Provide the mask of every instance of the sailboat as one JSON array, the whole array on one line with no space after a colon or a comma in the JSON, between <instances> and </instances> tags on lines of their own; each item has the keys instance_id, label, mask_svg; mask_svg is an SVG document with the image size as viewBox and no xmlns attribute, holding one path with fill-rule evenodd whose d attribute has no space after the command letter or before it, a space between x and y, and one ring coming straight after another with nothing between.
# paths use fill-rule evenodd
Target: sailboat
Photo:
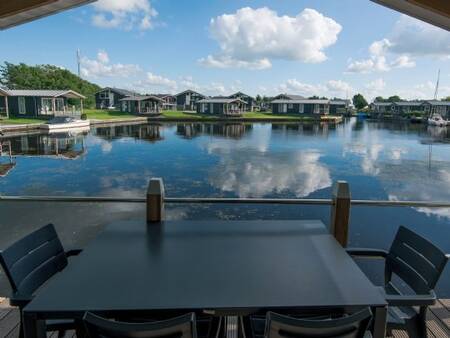
<instances>
[{"instance_id":1,"label":"sailboat","mask_svg":"<svg viewBox=\"0 0 450 338\"><path fill-rule=\"evenodd\" d=\"M450 121L443 118L441 114L434 112L433 113L433 109L431 106L430 116L429 116L427 121L429 126L435 126L444 127L448 125L450 126ZM440 74L440 70L438 71L438 75L434 96L434 100L437 100L439 86Z\"/></svg>"}]
</instances>

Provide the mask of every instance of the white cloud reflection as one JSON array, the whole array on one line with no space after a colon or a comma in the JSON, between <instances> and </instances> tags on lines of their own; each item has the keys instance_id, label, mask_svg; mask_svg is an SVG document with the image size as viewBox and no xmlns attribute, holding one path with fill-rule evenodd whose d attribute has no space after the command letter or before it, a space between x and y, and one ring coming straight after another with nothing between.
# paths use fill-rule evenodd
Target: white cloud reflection
<instances>
[{"instance_id":1,"label":"white cloud reflection","mask_svg":"<svg viewBox=\"0 0 450 338\"><path fill-rule=\"evenodd\" d=\"M330 187L332 183L329 170L324 164L320 163L321 153L314 151L298 151L273 154L267 157L263 151L257 152L241 148L230 151L228 147L219 147L215 144L211 144L208 148L211 152L221 156L219 165L211 173L209 180L213 186L225 192L232 192L241 198L252 197L261 197L273 194L292 193L297 197L304 197L320 189Z\"/></svg>"}]
</instances>

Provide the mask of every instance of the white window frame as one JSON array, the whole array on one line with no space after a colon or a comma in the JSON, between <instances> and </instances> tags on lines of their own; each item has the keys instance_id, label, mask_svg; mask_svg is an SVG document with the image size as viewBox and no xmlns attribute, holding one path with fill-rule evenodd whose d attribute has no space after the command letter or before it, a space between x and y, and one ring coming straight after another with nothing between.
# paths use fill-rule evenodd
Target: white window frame
<instances>
[{"instance_id":1,"label":"white window frame","mask_svg":"<svg viewBox=\"0 0 450 338\"><path fill-rule=\"evenodd\" d=\"M19 96L18 99L18 106L19 114L24 115L26 114L26 101L24 96Z\"/></svg>"}]
</instances>

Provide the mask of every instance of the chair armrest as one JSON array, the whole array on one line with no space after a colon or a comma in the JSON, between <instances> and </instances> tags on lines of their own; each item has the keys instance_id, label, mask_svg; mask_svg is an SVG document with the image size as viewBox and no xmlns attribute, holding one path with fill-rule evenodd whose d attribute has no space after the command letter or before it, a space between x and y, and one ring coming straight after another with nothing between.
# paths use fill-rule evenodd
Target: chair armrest
<instances>
[{"instance_id":1,"label":"chair armrest","mask_svg":"<svg viewBox=\"0 0 450 338\"><path fill-rule=\"evenodd\" d=\"M430 294L422 295L390 295L386 294L385 297L387 302L389 306L430 306L435 304L437 298L434 292L431 290Z\"/></svg>"},{"instance_id":2,"label":"chair armrest","mask_svg":"<svg viewBox=\"0 0 450 338\"><path fill-rule=\"evenodd\" d=\"M349 255L358 257L375 258L386 258L388 254L388 251L381 249L358 248L347 248L346 250Z\"/></svg>"},{"instance_id":3,"label":"chair armrest","mask_svg":"<svg viewBox=\"0 0 450 338\"><path fill-rule=\"evenodd\" d=\"M71 249L73 250L69 250L65 252L66 257L76 256L80 254L82 251L82 249Z\"/></svg>"},{"instance_id":4,"label":"chair armrest","mask_svg":"<svg viewBox=\"0 0 450 338\"><path fill-rule=\"evenodd\" d=\"M30 295L26 295L18 293L14 293L10 298L9 301L11 306L15 306L21 308L25 307L32 299L33 297Z\"/></svg>"}]
</instances>

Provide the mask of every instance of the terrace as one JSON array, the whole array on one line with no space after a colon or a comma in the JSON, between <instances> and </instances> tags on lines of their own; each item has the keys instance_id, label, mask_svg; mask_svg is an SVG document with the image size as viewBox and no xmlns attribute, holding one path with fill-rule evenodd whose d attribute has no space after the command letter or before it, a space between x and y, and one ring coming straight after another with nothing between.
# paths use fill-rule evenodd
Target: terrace
<instances>
[{"instance_id":1,"label":"terrace","mask_svg":"<svg viewBox=\"0 0 450 338\"><path fill-rule=\"evenodd\" d=\"M100 235L95 234L83 251L64 251L52 226L47 226L2 253L2 262L14 290L10 301L21 309L8 306L8 300L0 297L0 335L16 338L24 327L26 337L62 336L64 329L70 327L80 330L80 321L88 322L85 313L91 311L106 317L131 321L144 317L148 320L191 311L208 318L220 318L221 325L214 337L245 337L248 333L245 320L269 311L326 316L329 324L334 318L350 318L363 309L372 309L374 326L370 328L375 338L385 337L387 319L423 319L426 313L426 328L408 327L418 336L449 337L450 300L436 300L433 289L448 257L430 243L409 231L400 229L398 239L404 246L393 245L393 251L383 255L390 263L387 275L395 271L404 282L413 279L411 295L395 289L389 278L382 292L371 283L349 254L383 254L381 250L373 251L354 250L346 252L350 229L351 207L395 207L450 208L450 202L356 200L351 198L349 185L342 181L336 182L329 199L278 199L250 198L166 197L162 179L150 179L146 196L122 197L0 196L0 203L37 203L38 208L45 203L78 203L93 211L93 204L145 204L145 219L110 223ZM319 220L269 221L170 221L165 218L165 204L213 204L318 205L330 207L330 224L326 226ZM22 21L45 15L33 6ZM20 18L14 13L11 20L0 21L1 28L15 25ZM396 337L407 337L406 331L394 329L391 333ZM161 138L151 127L143 137ZM79 331L67 330L64 337L80 337ZM64 328L48 321L66 320ZM433 16L422 15L423 7L418 15L433 22ZM61 9L45 4L48 12ZM435 20L441 25L448 23L438 16ZM368 321L357 328L369 329ZM14 234L9 240L19 240L20 235ZM420 314L415 313L414 306L421 306ZM398 314L399 306L408 313ZM46 328L59 328L47 334ZM183 338L186 332L175 331ZM317 324L321 319L312 317ZM157 337L168 336L160 332Z\"/></svg>"}]
</instances>

